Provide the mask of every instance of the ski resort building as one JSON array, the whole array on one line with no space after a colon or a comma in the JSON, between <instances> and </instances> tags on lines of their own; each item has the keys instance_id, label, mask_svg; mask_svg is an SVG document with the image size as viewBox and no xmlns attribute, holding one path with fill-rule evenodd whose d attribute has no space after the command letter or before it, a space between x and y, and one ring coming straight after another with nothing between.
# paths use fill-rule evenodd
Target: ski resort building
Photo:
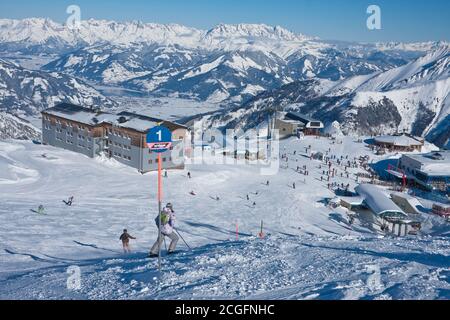
<instances>
[{"instance_id":1,"label":"ski resort building","mask_svg":"<svg viewBox=\"0 0 450 320\"><path fill-rule=\"evenodd\" d=\"M160 124L165 126L172 131L173 148L162 155L162 165L164 169L184 169L184 148L190 136L187 127L176 123L128 112L114 114L70 104L63 103L42 112L42 143L80 153L92 158L102 154L119 162L134 168L143 173L158 170L157 154L152 152L147 148L146 139L147 134L150 129Z\"/></svg>"},{"instance_id":2,"label":"ski resort building","mask_svg":"<svg viewBox=\"0 0 450 320\"><path fill-rule=\"evenodd\" d=\"M280 138L287 138L293 136L298 136L303 133L305 135L320 135L322 129L324 129L324 125L321 121L313 119L299 113L295 112L289 112L283 114L283 116L275 120L275 129L279 130Z\"/></svg>"},{"instance_id":3,"label":"ski resort building","mask_svg":"<svg viewBox=\"0 0 450 320\"><path fill-rule=\"evenodd\" d=\"M374 185L368 184L361 184L354 189L359 194L360 203L364 205L371 210L375 217L379 220L381 220L382 228L389 232L398 236L405 236L411 234L416 234L419 229L420 231L421 223L413 219L406 213L394 202L394 200L384 193L382 189Z\"/></svg>"},{"instance_id":4,"label":"ski resort building","mask_svg":"<svg viewBox=\"0 0 450 320\"><path fill-rule=\"evenodd\" d=\"M355 188L355 190L369 209L371 209L375 215L381 218L386 219L401 219L407 217L404 211L398 206L386 195L377 186L368 184L361 184Z\"/></svg>"},{"instance_id":5,"label":"ski resort building","mask_svg":"<svg viewBox=\"0 0 450 320\"><path fill-rule=\"evenodd\" d=\"M416 151L421 152L424 145L424 141L422 138L414 137L410 135L402 134L404 135L382 136L377 137L374 139L374 143L378 148L387 150L390 152L411 152Z\"/></svg>"},{"instance_id":6,"label":"ski resort building","mask_svg":"<svg viewBox=\"0 0 450 320\"><path fill-rule=\"evenodd\" d=\"M435 152L424 154L404 154L399 161L399 169L403 171L407 178L426 189L431 190L436 190L450 194L450 151L443 151L439 152Z\"/></svg>"},{"instance_id":7,"label":"ski resort building","mask_svg":"<svg viewBox=\"0 0 450 320\"><path fill-rule=\"evenodd\" d=\"M420 204L414 199L398 194L390 197L381 189L375 185L367 184L362 184L354 188L358 196L346 197L340 197L340 205L352 211L362 213L369 212L375 219L376 224L381 224L383 230L398 236L403 236L416 234L421 227L421 223L416 218ZM408 211L412 211L410 216L400 207L404 207Z\"/></svg>"}]
</instances>

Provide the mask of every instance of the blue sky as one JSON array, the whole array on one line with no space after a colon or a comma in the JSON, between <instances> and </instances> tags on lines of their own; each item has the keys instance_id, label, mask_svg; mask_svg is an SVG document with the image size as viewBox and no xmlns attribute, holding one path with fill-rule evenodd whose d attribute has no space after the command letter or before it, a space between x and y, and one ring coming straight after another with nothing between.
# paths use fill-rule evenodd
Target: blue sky
<instances>
[{"instance_id":1,"label":"blue sky","mask_svg":"<svg viewBox=\"0 0 450 320\"><path fill-rule=\"evenodd\" d=\"M446 0L286 0L129 0L71 0L15 0L0 2L0 18L47 17L62 23L67 19L66 9L68 5L75 4L80 6L83 19L93 18L123 21L132 20L140 20L146 22L169 23L177 23L204 29L208 29L219 23L265 23L271 25L280 25L293 31L331 40L366 41L407 41L450 40L450 1ZM382 30L369 31L366 26L367 7L372 4L380 5L382 16Z\"/></svg>"}]
</instances>

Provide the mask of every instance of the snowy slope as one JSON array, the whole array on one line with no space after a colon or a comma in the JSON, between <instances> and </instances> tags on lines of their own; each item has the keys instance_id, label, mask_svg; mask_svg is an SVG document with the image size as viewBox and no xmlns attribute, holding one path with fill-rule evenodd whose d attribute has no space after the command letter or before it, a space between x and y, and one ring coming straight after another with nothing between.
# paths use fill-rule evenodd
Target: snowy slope
<instances>
[{"instance_id":1,"label":"snowy slope","mask_svg":"<svg viewBox=\"0 0 450 320\"><path fill-rule=\"evenodd\" d=\"M420 240L407 239L401 242L385 239L364 239L348 237L328 237L324 238L277 236L262 241L256 238L236 242L232 241L198 248L193 251L164 259L162 276L156 271L156 263L145 258L145 254L135 254L125 258L112 255L108 258L79 261L82 273L82 289L69 292L65 287L68 266L72 264L71 260L46 258L51 267L15 276L2 282L1 299L17 298L18 292L21 299L94 299L105 300L116 299L201 300L205 299L266 300L374 300L422 300L449 299L448 268L448 239ZM377 267L382 273L380 284L369 285L371 276Z\"/></svg>"},{"instance_id":2,"label":"snowy slope","mask_svg":"<svg viewBox=\"0 0 450 320\"><path fill-rule=\"evenodd\" d=\"M87 106L97 106L110 107L116 105L113 101L107 98L102 95L92 87L75 78L62 74L28 70L10 62L0 59L0 110L7 111L19 111L20 113L33 114L52 106L60 102L70 102L76 104L81 104Z\"/></svg>"},{"instance_id":3,"label":"snowy slope","mask_svg":"<svg viewBox=\"0 0 450 320\"><path fill-rule=\"evenodd\" d=\"M448 224L439 228L424 228L422 237L407 239L394 239L382 236L378 227L362 217L351 227L343 210L326 208L324 200L334 196L320 180L321 170L303 154L304 147L310 145L318 152L332 147L335 154L349 154L355 156L369 154L365 146L344 138L344 145L331 145L329 140L309 138L305 141L291 140L284 142L281 148L290 155L290 169L281 169L276 176L262 177L258 167L246 165L232 165L188 166L193 178L187 180L185 171L169 171L169 179L164 179L165 201L173 202L177 213L179 230L194 250L190 253L180 241L181 254L164 260L162 280L157 281L156 262L144 258L156 236L153 210L156 206L156 174L142 175L113 161L102 159L92 160L81 155L50 147L16 142L0 142L0 213L3 222L0 226L0 297L26 299L64 298L101 299L220 299L425 299L448 298L449 253ZM74 292L66 290L67 266L80 266L82 274L82 289ZM117 239L125 226L138 239L131 244L136 254L123 256ZM368 286L371 267L378 266L381 272L381 287ZM269 237L262 241L256 238L262 219ZM28 211L42 203L48 215L40 216ZM311 173L306 177L292 170L297 166L306 165ZM67 207L60 201L71 195L75 196L74 207ZM428 226L436 218L426 215ZM354 180L343 178L343 182L355 185ZM239 238L236 242L236 222L239 228ZM289 185L295 181L298 189L294 190ZM190 190L196 190L197 196L188 195ZM98 189L98 180L107 187ZM269 187L263 184L268 178L271 183ZM249 203L245 198L246 193L252 198ZM221 201L210 199L220 195ZM295 150L299 151L296 157L291 153Z\"/></svg>"}]
</instances>

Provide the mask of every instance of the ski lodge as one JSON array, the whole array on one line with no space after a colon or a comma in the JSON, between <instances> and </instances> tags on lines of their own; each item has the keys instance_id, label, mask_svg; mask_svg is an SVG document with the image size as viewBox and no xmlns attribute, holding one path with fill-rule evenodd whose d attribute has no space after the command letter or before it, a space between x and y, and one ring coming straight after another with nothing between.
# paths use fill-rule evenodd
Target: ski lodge
<instances>
[{"instance_id":1,"label":"ski lodge","mask_svg":"<svg viewBox=\"0 0 450 320\"><path fill-rule=\"evenodd\" d=\"M424 141L422 138L414 137L409 135L403 134L404 135L382 136L376 137L374 140L374 145L382 150L386 150L389 152L412 152L416 151L421 152L424 145Z\"/></svg>"},{"instance_id":2,"label":"ski lodge","mask_svg":"<svg viewBox=\"0 0 450 320\"><path fill-rule=\"evenodd\" d=\"M176 123L133 113L125 112L114 114L71 104L63 103L42 111L42 143L48 145L80 153L92 158L102 154L121 163L134 168L143 173L158 170L157 153L152 152L147 148L146 137L149 130L160 124L171 130L173 137L173 147L168 151L162 154L162 168L167 169L184 169L184 153L185 143L189 141L190 135L188 128Z\"/></svg>"},{"instance_id":3,"label":"ski lodge","mask_svg":"<svg viewBox=\"0 0 450 320\"><path fill-rule=\"evenodd\" d=\"M302 114L295 112L290 112L286 113L283 113L283 115L275 120L275 129L279 130L280 138L287 138L293 136L299 136L300 134L309 135L314 135L318 136L324 128L324 125L321 121L310 118Z\"/></svg>"},{"instance_id":4,"label":"ski lodge","mask_svg":"<svg viewBox=\"0 0 450 320\"><path fill-rule=\"evenodd\" d=\"M408 179L427 190L431 191L435 190L449 194L450 194L450 151L442 151L438 152L434 152L425 154L408 154L402 155L398 166L405 176ZM395 172L390 173L395 175Z\"/></svg>"},{"instance_id":5,"label":"ski lodge","mask_svg":"<svg viewBox=\"0 0 450 320\"><path fill-rule=\"evenodd\" d=\"M354 189L359 196L351 197L342 197L340 198L342 206L350 210L356 210L360 208L366 208L372 213L376 220L380 221L383 226L387 226L389 231L394 234L400 236L416 233L418 228L420 228L420 223L410 218L410 216L401 209L394 201L377 186L369 184L361 184Z\"/></svg>"}]
</instances>

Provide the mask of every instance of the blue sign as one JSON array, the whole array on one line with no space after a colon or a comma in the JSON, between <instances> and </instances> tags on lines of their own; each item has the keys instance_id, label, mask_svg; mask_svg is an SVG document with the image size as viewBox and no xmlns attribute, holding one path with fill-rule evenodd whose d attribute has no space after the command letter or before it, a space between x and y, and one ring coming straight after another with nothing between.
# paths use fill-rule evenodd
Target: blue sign
<instances>
[{"instance_id":1,"label":"blue sign","mask_svg":"<svg viewBox=\"0 0 450 320\"><path fill-rule=\"evenodd\" d=\"M170 149L172 145L172 135L171 131L167 128L162 126L158 126L153 128L148 132L147 137L147 144L151 151L158 153L163 153Z\"/></svg>"}]
</instances>

